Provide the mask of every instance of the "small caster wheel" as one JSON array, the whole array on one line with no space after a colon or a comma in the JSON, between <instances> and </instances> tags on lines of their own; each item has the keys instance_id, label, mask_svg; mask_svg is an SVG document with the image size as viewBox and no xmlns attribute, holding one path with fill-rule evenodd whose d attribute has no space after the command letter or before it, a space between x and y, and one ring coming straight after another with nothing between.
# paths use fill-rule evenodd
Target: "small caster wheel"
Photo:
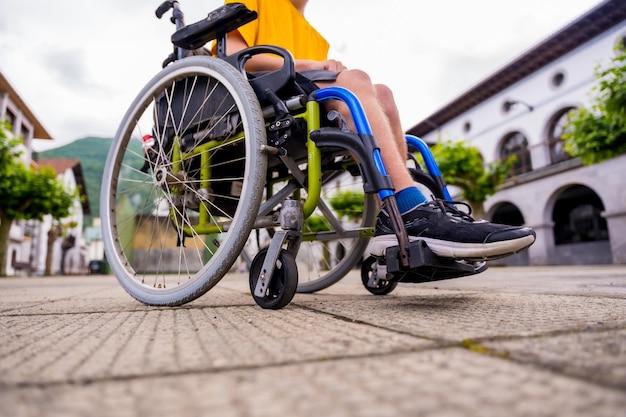
<instances>
[{"instance_id":1,"label":"small caster wheel","mask_svg":"<svg viewBox=\"0 0 626 417\"><path fill-rule=\"evenodd\" d=\"M375 257L371 256L364 260L361 269L361 277L364 287L371 293L375 295L386 295L392 292L397 287L397 282L387 280L378 276L377 262Z\"/></svg>"},{"instance_id":2,"label":"small caster wheel","mask_svg":"<svg viewBox=\"0 0 626 417\"><path fill-rule=\"evenodd\" d=\"M267 249L262 249L255 257L252 262L250 269L249 281L251 292L256 303L264 309L280 309L289 304L295 295L298 283L298 276L297 265L294 256L286 250L282 248L278 257L272 277L269 285L266 289L264 297L260 297L255 294L255 290L257 283L262 271L263 264L267 254Z\"/></svg>"}]
</instances>

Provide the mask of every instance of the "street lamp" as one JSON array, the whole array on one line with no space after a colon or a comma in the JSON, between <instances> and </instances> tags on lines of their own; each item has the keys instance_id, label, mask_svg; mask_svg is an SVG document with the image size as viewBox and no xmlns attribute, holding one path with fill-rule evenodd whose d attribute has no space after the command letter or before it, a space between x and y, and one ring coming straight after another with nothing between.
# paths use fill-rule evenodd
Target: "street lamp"
<instances>
[{"instance_id":1,"label":"street lamp","mask_svg":"<svg viewBox=\"0 0 626 417\"><path fill-rule=\"evenodd\" d=\"M535 109L534 108L533 106L523 101L519 100L507 100L503 103L502 107L504 111L504 112L508 113L511 109L514 106L519 104L524 106L529 110L527 111L531 112Z\"/></svg>"}]
</instances>

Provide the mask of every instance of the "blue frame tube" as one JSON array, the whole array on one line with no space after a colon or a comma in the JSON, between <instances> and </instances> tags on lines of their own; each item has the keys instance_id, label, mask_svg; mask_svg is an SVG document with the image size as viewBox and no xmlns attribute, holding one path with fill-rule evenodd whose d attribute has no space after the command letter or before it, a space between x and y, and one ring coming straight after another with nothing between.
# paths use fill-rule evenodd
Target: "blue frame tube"
<instances>
[{"instance_id":1,"label":"blue frame tube","mask_svg":"<svg viewBox=\"0 0 626 417\"><path fill-rule=\"evenodd\" d=\"M320 89L313 92L314 99L318 101L323 101L333 99L339 100L343 102L347 105L350 112L358 134L365 134L373 137L372 131L369 123L362 106L356 95L349 90L341 87L334 86ZM384 176L388 176L387 171L382 159L379 149L375 149L372 156L374 162L379 172ZM381 201L395 194L392 190L382 190L377 193Z\"/></svg>"},{"instance_id":2,"label":"blue frame tube","mask_svg":"<svg viewBox=\"0 0 626 417\"><path fill-rule=\"evenodd\" d=\"M323 101L331 99L336 99L344 102L348 107L353 119L358 134L365 134L372 135L372 131L364 111L360 102L354 93L342 87L328 87L317 90L313 92L314 98L318 101Z\"/></svg>"},{"instance_id":3,"label":"blue frame tube","mask_svg":"<svg viewBox=\"0 0 626 417\"><path fill-rule=\"evenodd\" d=\"M453 201L451 197L443 179L441 173L432 153L426 142L422 140L422 139L412 135L405 135L405 139L408 145L418 150L422 156L426 166L428 173L432 176L441 178L441 184L443 184L443 190L445 198L449 201Z\"/></svg>"}]
</instances>

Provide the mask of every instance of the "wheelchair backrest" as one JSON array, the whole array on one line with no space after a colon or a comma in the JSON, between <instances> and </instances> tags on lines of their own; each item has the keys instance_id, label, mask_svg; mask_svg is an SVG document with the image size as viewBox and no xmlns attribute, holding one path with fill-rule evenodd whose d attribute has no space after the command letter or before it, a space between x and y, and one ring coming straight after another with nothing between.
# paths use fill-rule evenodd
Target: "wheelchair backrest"
<instances>
[{"instance_id":1,"label":"wheelchair backrest","mask_svg":"<svg viewBox=\"0 0 626 417\"><path fill-rule=\"evenodd\" d=\"M177 82L160 97L156 100L156 109L155 120L161 131L173 130L174 135L182 136L192 133L203 132L203 140L217 139L226 137L235 133L238 127L239 116L236 111L236 107L232 97L225 87L215 80L204 77L194 77ZM177 126L173 125L173 121L178 122Z\"/></svg>"}]
</instances>

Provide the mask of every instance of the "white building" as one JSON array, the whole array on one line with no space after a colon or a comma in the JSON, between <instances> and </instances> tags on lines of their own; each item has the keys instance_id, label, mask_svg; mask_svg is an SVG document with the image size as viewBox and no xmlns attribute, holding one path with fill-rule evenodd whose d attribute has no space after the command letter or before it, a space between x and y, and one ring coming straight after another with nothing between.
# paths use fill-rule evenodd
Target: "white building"
<instances>
[{"instance_id":1,"label":"white building","mask_svg":"<svg viewBox=\"0 0 626 417\"><path fill-rule=\"evenodd\" d=\"M24 151L22 155L23 162L27 165L31 164L33 139L52 140L51 136L0 70L0 119L9 123L12 127L14 136L22 138L24 146ZM34 243L33 236L38 234L39 222L13 221L9 237L7 275L13 275L23 269L29 269L32 261L30 257Z\"/></svg>"},{"instance_id":2,"label":"white building","mask_svg":"<svg viewBox=\"0 0 626 417\"><path fill-rule=\"evenodd\" d=\"M29 220L14 221L11 227L8 249L7 275L29 274L40 274L44 271L47 238L52 220L47 216L43 222ZM52 137L3 74L0 71L0 120L7 121L12 127L14 135L23 141L24 151L21 157L25 165L34 167L38 164L32 160L32 139L52 140ZM75 246L66 252L66 273L73 273L84 272L84 265L79 268L79 260L85 257L71 251L82 246L82 221L84 209L89 210L85 191L82 191L84 198L82 203L76 200L71 216L62 222L68 224L77 224L77 226L67 231L65 236L55 243L53 266L53 274L62 271L60 267L63 239L70 234L75 238ZM54 168L62 181L72 190L78 185L85 189L79 160L72 160L67 164L54 162L46 163Z\"/></svg>"},{"instance_id":3,"label":"white building","mask_svg":"<svg viewBox=\"0 0 626 417\"><path fill-rule=\"evenodd\" d=\"M89 204L86 192L86 185L84 181L80 160L71 158L39 158L37 163L40 167L49 166L57 173L57 177L69 191L79 189L82 197L82 203L79 199L75 199L68 216L60 221L62 227L61 232L53 244L52 274L82 274L86 272L89 259L85 242L83 235L84 215L90 213ZM53 226L53 218L49 215L44 217L42 228L43 233L39 241L39 245L33 267L38 274L44 273L49 232Z\"/></svg>"},{"instance_id":4,"label":"white building","mask_svg":"<svg viewBox=\"0 0 626 417\"><path fill-rule=\"evenodd\" d=\"M479 149L486 163L516 155L517 162L512 176L499 192L486 201L485 208L488 220L512 224L523 224L533 227L537 233L537 242L527 250L500 263L524 265L626 263L626 188L621 177L626 173L626 155L592 166L585 166L577 159L571 159L563 150L561 137L564 119L570 109L589 106L592 87L596 84L595 69L598 65L608 66L615 55L615 47L626 40L626 2L622 0L607 0L532 48L407 131L433 144L440 139L465 140Z\"/></svg>"}]
</instances>

